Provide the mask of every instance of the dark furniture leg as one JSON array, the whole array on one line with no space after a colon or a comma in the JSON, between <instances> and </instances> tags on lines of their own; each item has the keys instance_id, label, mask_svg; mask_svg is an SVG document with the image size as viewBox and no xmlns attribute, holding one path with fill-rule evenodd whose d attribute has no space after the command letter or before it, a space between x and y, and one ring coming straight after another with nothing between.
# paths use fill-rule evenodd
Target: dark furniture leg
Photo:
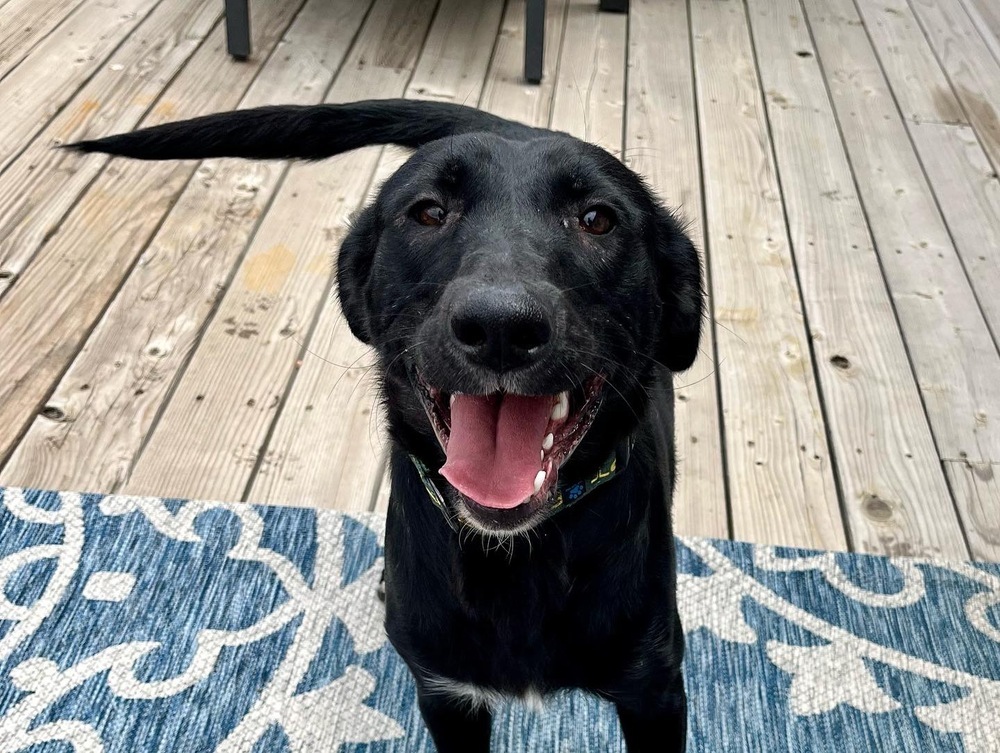
<instances>
[{"instance_id":1,"label":"dark furniture leg","mask_svg":"<svg viewBox=\"0 0 1000 753\"><path fill-rule=\"evenodd\" d=\"M600 9L604 11L628 13L629 9L629 0L600 0Z\"/></svg>"},{"instance_id":2,"label":"dark furniture leg","mask_svg":"<svg viewBox=\"0 0 1000 753\"><path fill-rule=\"evenodd\" d=\"M525 77L528 82L537 83L541 81L543 70L544 40L545 0L526 0L525 50Z\"/></svg>"},{"instance_id":3,"label":"dark furniture leg","mask_svg":"<svg viewBox=\"0 0 1000 753\"><path fill-rule=\"evenodd\" d=\"M249 57L251 50L249 0L225 0L225 17L227 37L227 45L229 53L238 60L245 60Z\"/></svg>"}]
</instances>

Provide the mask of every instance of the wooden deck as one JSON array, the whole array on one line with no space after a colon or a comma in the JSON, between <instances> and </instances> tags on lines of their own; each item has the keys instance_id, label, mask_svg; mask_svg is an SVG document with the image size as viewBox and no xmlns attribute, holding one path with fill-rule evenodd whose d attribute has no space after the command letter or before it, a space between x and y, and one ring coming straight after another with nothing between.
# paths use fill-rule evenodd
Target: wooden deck
<instances>
[{"instance_id":1,"label":"wooden deck","mask_svg":"<svg viewBox=\"0 0 1000 753\"><path fill-rule=\"evenodd\" d=\"M366 349L353 340L331 298L331 260L350 216L404 155L372 148L318 164L136 163L62 153L52 145L235 107L406 96L475 104L504 116L572 132L621 155L688 217L708 263L713 314L698 364L679 378L678 429L682 478L675 508L678 532L801 546L1000 561L1000 12L992 0L633 0L630 17L597 13L595 0L548 0L545 80L537 88L521 83L524 0L261 0L253 6L254 56L242 64L226 56L219 0L0 0L0 484L364 509L385 503L384 444Z\"/></svg>"}]
</instances>

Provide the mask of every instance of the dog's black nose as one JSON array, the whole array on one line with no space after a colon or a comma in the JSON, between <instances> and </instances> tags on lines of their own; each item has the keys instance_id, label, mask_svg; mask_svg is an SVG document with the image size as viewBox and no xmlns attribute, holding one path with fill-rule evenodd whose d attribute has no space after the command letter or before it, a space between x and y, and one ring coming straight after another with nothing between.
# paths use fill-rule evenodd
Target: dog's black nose
<instances>
[{"instance_id":1,"label":"dog's black nose","mask_svg":"<svg viewBox=\"0 0 1000 753\"><path fill-rule=\"evenodd\" d=\"M473 290L452 309L451 329L459 348L471 360L499 372L509 371L526 366L539 357L551 340L552 328L549 316L537 299L521 288L495 286Z\"/></svg>"}]
</instances>

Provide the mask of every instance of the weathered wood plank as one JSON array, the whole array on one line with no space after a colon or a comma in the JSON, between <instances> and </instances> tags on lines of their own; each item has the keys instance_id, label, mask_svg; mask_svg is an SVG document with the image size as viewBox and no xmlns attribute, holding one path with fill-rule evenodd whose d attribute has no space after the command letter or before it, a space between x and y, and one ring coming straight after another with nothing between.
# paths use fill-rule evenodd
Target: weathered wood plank
<instances>
[{"instance_id":1,"label":"weathered wood plank","mask_svg":"<svg viewBox=\"0 0 1000 753\"><path fill-rule=\"evenodd\" d=\"M475 107L481 95L485 76L495 46L504 5L502 0L489 0L479 3L458 3L442 0L416 69L407 88L406 97L465 104Z\"/></svg>"},{"instance_id":2,"label":"weathered wood plank","mask_svg":"<svg viewBox=\"0 0 1000 753\"><path fill-rule=\"evenodd\" d=\"M748 8L797 268L812 339L830 437L853 547L862 552L967 557L968 550L943 471L862 208L832 108L798 0L749 0Z\"/></svg>"},{"instance_id":3,"label":"weathered wood plank","mask_svg":"<svg viewBox=\"0 0 1000 753\"><path fill-rule=\"evenodd\" d=\"M0 170L4 169L73 95L92 73L100 67L123 39L127 37L156 5L159 0L109 0L79 7L68 19L34 49L30 59L10 72L0 83L0 99L4 108L4 117L0 124ZM96 109L97 104L91 104L89 109Z\"/></svg>"},{"instance_id":4,"label":"weathered wood plank","mask_svg":"<svg viewBox=\"0 0 1000 753\"><path fill-rule=\"evenodd\" d=\"M391 480L388 467L388 459L386 459L383 465L378 488L372 510L383 514L387 513L388 509L391 489Z\"/></svg>"},{"instance_id":5,"label":"weathered wood plank","mask_svg":"<svg viewBox=\"0 0 1000 753\"><path fill-rule=\"evenodd\" d=\"M43 251L0 303L0 343L4 349L0 364L0 459L6 458L15 441L28 425L150 239L166 212L196 170L195 163L145 163L116 161L104 171L45 245ZM170 108L157 105L141 124L149 125L235 107L261 68L257 59L238 63L226 57L224 31L218 26L170 86L160 104L170 102ZM298 4L266 2L255 15L255 48L266 58L298 11ZM99 155L79 160L104 160Z\"/></svg>"},{"instance_id":6,"label":"weathered wood plank","mask_svg":"<svg viewBox=\"0 0 1000 753\"><path fill-rule=\"evenodd\" d=\"M994 562L1000 561L1000 464L972 463L965 461L946 461L944 465L956 495L959 511L963 519L973 557L979 560Z\"/></svg>"},{"instance_id":7,"label":"weathered wood plank","mask_svg":"<svg viewBox=\"0 0 1000 753\"><path fill-rule=\"evenodd\" d=\"M859 0L858 7L904 117L914 122L967 123L966 117L958 100L927 39L906 0Z\"/></svg>"},{"instance_id":8,"label":"weathered wood plank","mask_svg":"<svg viewBox=\"0 0 1000 753\"><path fill-rule=\"evenodd\" d=\"M629 17L628 79L624 163L645 177L665 202L690 224L689 232L699 250L705 248L694 88L687 5L683 0L632 0ZM676 376L675 430L679 467L674 502L674 526L678 534L727 538L729 534L718 398L718 380L714 359L714 327L710 299L698 361L689 371Z\"/></svg>"},{"instance_id":9,"label":"weathered wood plank","mask_svg":"<svg viewBox=\"0 0 1000 753\"><path fill-rule=\"evenodd\" d=\"M1000 358L913 148L903 122L852 0L803 0L807 12L861 196L940 453L944 459L995 460L1000 452L1000 362Z\"/></svg>"},{"instance_id":10,"label":"weathered wood plank","mask_svg":"<svg viewBox=\"0 0 1000 753\"><path fill-rule=\"evenodd\" d=\"M1000 222L1000 183L973 130L966 126L953 126L924 123L912 125L910 130L956 247L962 259L995 342L1000 343Z\"/></svg>"},{"instance_id":11,"label":"weathered wood plank","mask_svg":"<svg viewBox=\"0 0 1000 753\"><path fill-rule=\"evenodd\" d=\"M624 14L601 12L597 4L588 0L572 0L569 4L552 106L551 127L599 145L618 157L622 152L627 48L628 16Z\"/></svg>"},{"instance_id":12,"label":"weathered wood plank","mask_svg":"<svg viewBox=\"0 0 1000 753\"><path fill-rule=\"evenodd\" d=\"M368 148L322 163L293 165L257 231L249 249L137 463L124 489L132 493L159 493L235 500L245 497L257 468L269 475L286 461L266 444L299 358L301 333L308 333L330 292L330 256L345 233L345 221L363 199L375 168L380 150ZM432 18L435 0L377 0L326 100L333 102L403 95ZM369 509L375 482L373 478L366 494L351 488L362 500L338 499L349 509ZM358 438L344 433L345 444L328 448L314 436L310 440L329 452L345 452Z\"/></svg>"},{"instance_id":13,"label":"weathered wood plank","mask_svg":"<svg viewBox=\"0 0 1000 753\"><path fill-rule=\"evenodd\" d=\"M970 17L980 32L986 44L993 53L995 58L1000 62L1000 5L993 0L963 0L966 9Z\"/></svg>"},{"instance_id":14,"label":"weathered wood plank","mask_svg":"<svg viewBox=\"0 0 1000 753\"><path fill-rule=\"evenodd\" d=\"M275 461L261 465L248 497L255 501L301 504L352 511L370 509L384 466L385 440L373 371L374 355L350 333L336 302L330 299L324 307L266 449L266 455ZM406 90L406 97L477 104L486 74L504 3L499 0L473 4L460 0L443 0ZM367 200L409 154L403 150L385 150L380 158Z\"/></svg>"},{"instance_id":15,"label":"weathered wood plank","mask_svg":"<svg viewBox=\"0 0 1000 753\"><path fill-rule=\"evenodd\" d=\"M508 0L494 51L494 58L480 104L481 108L507 118L530 124L547 125L549 121L561 40L564 32L567 0L547 0L546 5L543 76L540 84L532 85L525 82L523 73L525 0Z\"/></svg>"},{"instance_id":16,"label":"weathered wood plank","mask_svg":"<svg viewBox=\"0 0 1000 753\"><path fill-rule=\"evenodd\" d=\"M975 129L995 169L1000 170L1000 61L995 58L959 0L912 0L912 6L953 85L966 111L969 122Z\"/></svg>"},{"instance_id":17,"label":"weathered wood plank","mask_svg":"<svg viewBox=\"0 0 1000 753\"><path fill-rule=\"evenodd\" d=\"M866 0L858 6L871 32L874 47L885 69L887 78L908 122L907 126L940 207L955 247L964 264L984 315L996 340L1000 331L1000 302L995 293L1000 283L1000 232L997 228L999 205L996 193L996 176L972 128L958 125L965 121L964 113L941 66L906 0L888 0L878 3Z\"/></svg>"},{"instance_id":18,"label":"weathered wood plank","mask_svg":"<svg viewBox=\"0 0 1000 753\"><path fill-rule=\"evenodd\" d=\"M245 247L286 171L285 163L260 163L232 160L212 160L204 162L178 199L142 257L46 404L49 415L58 410L61 420L38 416L0 475L5 484L114 492L126 479L158 412L168 396ZM322 101L369 6L352 0L309 0L240 104L244 108L278 103L307 104Z\"/></svg>"},{"instance_id":19,"label":"weathered wood plank","mask_svg":"<svg viewBox=\"0 0 1000 753\"><path fill-rule=\"evenodd\" d=\"M1 4L0 10L3 20L3 26L0 30L0 79L21 62L38 42L44 38L83 2L82 0L14 0L8 0Z\"/></svg>"},{"instance_id":20,"label":"weathered wood plank","mask_svg":"<svg viewBox=\"0 0 1000 753\"><path fill-rule=\"evenodd\" d=\"M716 319L734 334L717 341L734 534L737 538L806 547L843 548L846 544L807 339L759 87L743 5L740 0L695 0L692 4L696 81L705 183L706 218Z\"/></svg>"},{"instance_id":21,"label":"weathered wood plank","mask_svg":"<svg viewBox=\"0 0 1000 753\"><path fill-rule=\"evenodd\" d=\"M175 75L184 66L218 21L221 9L217 0L173 0L163 3L123 43L95 75L0 177L0 268L4 276L0 281L0 299L4 296L69 211L107 163L102 157L81 161L77 155L53 148L56 143L73 141L132 129L147 113ZM167 116L176 106L167 99L156 106Z\"/></svg>"}]
</instances>

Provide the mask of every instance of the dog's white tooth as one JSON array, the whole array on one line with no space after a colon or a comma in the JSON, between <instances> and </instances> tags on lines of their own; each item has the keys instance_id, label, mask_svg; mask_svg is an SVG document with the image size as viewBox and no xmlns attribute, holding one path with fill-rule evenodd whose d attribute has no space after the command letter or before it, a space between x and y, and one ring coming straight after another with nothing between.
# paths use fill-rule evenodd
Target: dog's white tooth
<instances>
[{"instance_id":1,"label":"dog's white tooth","mask_svg":"<svg viewBox=\"0 0 1000 753\"><path fill-rule=\"evenodd\" d=\"M540 462L544 462L545 456L545 452L544 450L540 450Z\"/></svg>"},{"instance_id":2,"label":"dog's white tooth","mask_svg":"<svg viewBox=\"0 0 1000 753\"><path fill-rule=\"evenodd\" d=\"M542 445L542 451L547 452L551 450L554 444L554 436L551 432L545 436Z\"/></svg>"},{"instance_id":3,"label":"dog's white tooth","mask_svg":"<svg viewBox=\"0 0 1000 753\"><path fill-rule=\"evenodd\" d=\"M454 393L450 395L449 402L449 407L453 406L456 399L456 394Z\"/></svg>"},{"instance_id":4,"label":"dog's white tooth","mask_svg":"<svg viewBox=\"0 0 1000 753\"><path fill-rule=\"evenodd\" d=\"M551 419L557 421L563 420L567 418L569 413L569 399L568 392L564 392L559 393L559 394L551 415Z\"/></svg>"},{"instance_id":5,"label":"dog's white tooth","mask_svg":"<svg viewBox=\"0 0 1000 753\"><path fill-rule=\"evenodd\" d=\"M535 493L539 492L546 479L546 471L540 470L536 475L534 479L534 485L533 483Z\"/></svg>"}]
</instances>

